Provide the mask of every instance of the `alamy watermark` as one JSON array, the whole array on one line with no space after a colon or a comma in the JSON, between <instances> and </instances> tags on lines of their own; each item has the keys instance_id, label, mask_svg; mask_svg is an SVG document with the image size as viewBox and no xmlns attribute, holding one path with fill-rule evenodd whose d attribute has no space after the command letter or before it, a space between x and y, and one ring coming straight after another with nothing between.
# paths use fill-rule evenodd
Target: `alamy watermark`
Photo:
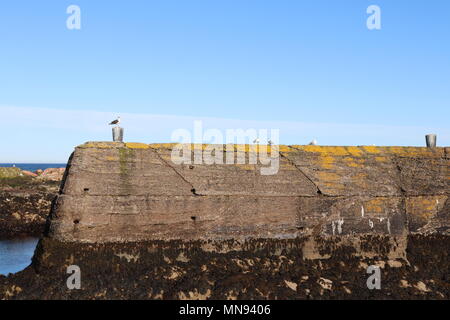
<instances>
[{"instance_id":1,"label":"alamy watermark","mask_svg":"<svg viewBox=\"0 0 450 320\"><path fill-rule=\"evenodd\" d=\"M372 265L368 267L366 271L367 274L372 274L368 278L366 282L367 288L370 290L381 290L381 270L379 266L376 266Z\"/></svg>"},{"instance_id":2,"label":"alamy watermark","mask_svg":"<svg viewBox=\"0 0 450 320\"><path fill-rule=\"evenodd\" d=\"M171 160L176 165L206 164L209 165L217 164L221 165L226 164L238 164L261 165L260 171L261 175L274 175L278 173L280 157L279 148L279 129L270 129L270 136L268 129L227 129L224 133L217 129L211 129L203 130L203 125L202 121L195 121L194 126L193 133L186 129L178 129L173 132L171 138L175 142L180 142L172 149Z\"/></svg>"},{"instance_id":3,"label":"alamy watermark","mask_svg":"<svg viewBox=\"0 0 450 320\"><path fill-rule=\"evenodd\" d=\"M67 7L66 12L66 13L70 15L67 19L66 21L66 25L67 29L72 30L80 30L81 28L81 10L79 6L77 5L71 5Z\"/></svg>"},{"instance_id":4,"label":"alamy watermark","mask_svg":"<svg viewBox=\"0 0 450 320\"><path fill-rule=\"evenodd\" d=\"M69 16L66 21L66 27L70 30L81 30L81 10L79 6L72 4L67 7L66 12ZM369 30L381 30L381 8L377 5L371 5L367 8L366 12L369 16L366 21L366 25Z\"/></svg>"},{"instance_id":5,"label":"alamy watermark","mask_svg":"<svg viewBox=\"0 0 450 320\"><path fill-rule=\"evenodd\" d=\"M81 289L81 270L79 266L75 265L70 265L67 269L67 274L71 274L67 279L66 284L68 289L71 290L77 289L77 290Z\"/></svg>"},{"instance_id":6,"label":"alamy watermark","mask_svg":"<svg viewBox=\"0 0 450 320\"><path fill-rule=\"evenodd\" d=\"M367 9L366 13L370 15L367 19L366 25L369 30L381 30L381 9L379 6L375 5L370 5Z\"/></svg>"}]
</instances>

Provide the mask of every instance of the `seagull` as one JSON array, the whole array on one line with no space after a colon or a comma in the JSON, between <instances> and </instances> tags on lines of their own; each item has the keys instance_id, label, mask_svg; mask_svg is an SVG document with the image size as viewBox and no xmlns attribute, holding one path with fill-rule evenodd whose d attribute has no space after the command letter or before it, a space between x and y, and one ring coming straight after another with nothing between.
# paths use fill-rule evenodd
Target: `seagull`
<instances>
[{"instance_id":1,"label":"seagull","mask_svg":"<svg viewBox=\"0 0 450 320\"><path fill-rule=\"evenodd\" d=\"M259 144L260 140L258 138L254 140L253 143L255 144Z\"/></svg>"},{"instance_id":2,"label":"seagull","mask_svg":"<svg viewBox=\"0 0 450 320\"><path fill-rule=\"evenodd\" d=\"M270 146L274 143L270 140L268 142L269 147Z\"/></svg>"},{"instance_id":3,"label":"seagull","mask_svg":"<svg viewBox=\"0 0 450 320\"><path fill-rule=\"evenodd\" d=\"M315 139L308 144L314 146L317 145L317 140Z\"/></svg>"},{"instance_id":4,"label":"seagull","mask_svg":"<svg viewBox=\"0 0 450 320\"><path fill-rule=\"evenodd\" d=\"M117 117L117 119L108 124L111 125L119 125L121 120L120 117L121 116Z\"/></svg>"}]
</instances>

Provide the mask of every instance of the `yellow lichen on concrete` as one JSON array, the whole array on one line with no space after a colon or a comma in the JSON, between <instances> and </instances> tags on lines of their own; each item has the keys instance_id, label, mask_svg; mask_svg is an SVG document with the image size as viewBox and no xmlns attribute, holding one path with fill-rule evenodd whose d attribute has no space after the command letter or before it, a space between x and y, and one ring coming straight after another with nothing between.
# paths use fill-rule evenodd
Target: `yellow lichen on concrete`
<instances>
[{"instance_id":1,"label":"yellow lichen on concrete","mask_svg":"<svg viewBox=\"0 0 450 320\"><path fill-rule=\"evenodd\" d=\"M153 149L172 149L180 144L176 143L159 143L157 144L149 144L149 147Z\"/></svg>"},{"instance_id":2,"label":"yellow lichen on concrete","mask_svg":"<svg viewBox=\"0 0 450 320\"><path fill-rule=\"evenodd\" d=\"M125 147L132 149L149 149L149 145L142 143L125 143Z\"/></svg>"},{"instance_id":3,"label":"yellow lichen on concrete","mask_svg":"<svg viewBox=\"0 0 450 320\"><path fill-rule=\"evenodd\" d=\"M390 147L384 147L386 153L404 157L443 157L445 153L445 152L444 148L435 148L413 147L398 147L392 146Z\"/></svg>"},{"instance_id":4,"label":"yellow lichen on concrete","mask_svg":"<svg viewBox=\"0 0 450 320\"><path fill-rule=\"evenodd\" d=\"M333 157L328 156L324 156L320 158L320 166L323 168L328 169L332 169L334 166L335 162L335 158Z\"/></svg>"},{"instance_id":5,"label":"yellow lichen on concrete","mask_svg":"<svg viewBox=\"0 0 450 320\"><path fill-rule=\"evenodd\" d=\"M309 146L295 146L295 149L296 148L303 151L313 153L317 153L322 155L331 154L329 155L340 156L346 156L351 155L347 149L346 147L334 146L329 146L325 147L321 146L311 146L307 145Z\"/></svg>"},{"instance_id":6,"label":"yellow lichen on concrete","mask_svg":"<svg viewBox=\"0 0 450 320\"><path fill-rule=\"evenodd\" d=\"M256 170L256 167L254 165L246 164L237 164L236 167L240 168L240 169L248 171L252 171Z\"/></svg>"},{"instance_id":7,"label":"yellow lichen on concrete","mask_svg":"<svg viewBox=\"0 0 450 320\"><path fill-rule=\"evenodd\" d=\"M363 158L347 157L346 157L342 159L345 163L345 165L350 167L357 168L363 168L365 160Z\"/></svg>"},{"instance_id":8,"label":"yellow lichen on concrete","mask_svg":"<svg viewBox=\"0 0 450 320\"><path fill-rule=\"evenodd\" d=\"M323 171L319 171L318 174L319 180L325 182L336 182L340 181L341 177L341 176L333 172Z\"/></svg>"},{"instance_id":9,"label":"yellow lichen on concrete","mask_svg":"<svg viewBox=\"0 0 450 320\"><path fill-rule=\"evenodd\" d=\"M245 153L256 152L260 153L265 151L269 154L281 152L281 153L304 152L314 154L324 158L321 160L323 169L331 169L336 161L331 157L345 157L346 164L350 167L361 167L365 164L356 159L364 159L365 156L376 155L375 161L380 162L387 162L391 156L419 158L436 158L445 157L445 148L407 147L400 147L354 146L321 146L299 145L285 146L287 145L271 145L236 144L220 145L215 146L208 144L184 144L170 143L148 144L132 142L125 143L117 142L88 142L77 147L80 148L109 149L121 148L138 149L171 150L177 147L181 148L186 146L192 150L204 150L218 148L222 146L224 151L245 152Z\"/></svg>"},{"instance_id":10,"label":"yellow lichen on concrete","mask_svg":"<svg viewBox=\"0 0 450 320\"><path fill-rule=\"evenodd\" d=\"M364 208L366 213L371 214L369 213L376 214L380 214L384 212L385 208L386 199L384 198L376 198L378 199L373 199L366 202L365 201Z\"/></svg>"},{"instance_id":11,"label":"yellow lichen on concrete","mask_svg":"<svg viewBox=\"0 0 450 320\"><path fill-rule=\"evenodd\" d=\"M84 144L77 147L80 148L85 148L104 149L111 149L121 147L123 147L123 143L117 142L87 142Z\"/></svg>"},{"instance_id":12,"label":"yellow lichen on concrete","mask_svg":"<svg viewBox=\"0 0 450 320\"><path fill-rule=\"evenodd\" d=\"M355 162L351 162L347 164L350 168L351 167L355 168L360 167L360 164L359 164Z\"/></svg>"},{"instance_id":13,"label":"yellow lichen on concrete","mask_svg":"<svg viewBox=\"0 0 450 320\"><path fill-rule=\"evenodd\" d=\"M295 150L290 147L285 145L279 145L278 147L277 145L279 152L291 152Z\"/></svg>"},{"instance_id":14,"label":"yellow lichen on concrete","mask_svg":"<svg viewBox=\"0 0 450 320\"><path fill-rule=\"evenodd\" d=\"M380 147L372 146L362 146L361 148L366 152L372 154L377 154L382 153L382 151Z\"/></svg>"},{"instance_id":15,"label":"yellow lichen on concrete","mask_svg":"<svg viewBox=\"0 0 450 320\"><path fill-rule=\"evenodd\" d=\"M406 202L406 212L410 215L412 215L420 219L424 220L428 220L435 215L440 210L441 210L444 205L446 200L447 200L447 196L428 196L426 197L418 197L408 198Z\"/></svg>"},{"instance_id":16,"label":"yellow lichen on concrete","mask_svg":"<svg viewBox=\"0 0 450 320\"><path fill-rule=\"evenodd\" d=\"M349 146L351 147L346 147L349 154L355 157L360 157L364 155L364 153L359 147L353 146Z\"/></svg>"}]
</instances>

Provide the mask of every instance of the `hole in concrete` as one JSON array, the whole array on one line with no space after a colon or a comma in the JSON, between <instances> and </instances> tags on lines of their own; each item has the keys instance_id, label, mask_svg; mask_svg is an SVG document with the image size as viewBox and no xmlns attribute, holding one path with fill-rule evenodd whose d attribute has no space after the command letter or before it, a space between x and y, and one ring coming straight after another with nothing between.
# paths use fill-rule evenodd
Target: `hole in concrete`
<instances>
[{"instance_id":1,"label":"hole in concrete","mask_svg":"<svg viewBox=\"0 0 450 320\"><path fill-rule=\"evenodd\" d=\"M196 189L191 189L191 192L194 194L196 194Z\"/></svg>"},{"instance_id":2,"label":"hole in concrete","mask_svg":"<svg viewBox=\"0 0 450 320\"><path fill-rule=\"evenodd\" d=\"M193 170L191 169L194 169L194 167L195 166L191 165L190 164L189 169Z\"/></svg>"},{"instance_id":3,"label":"hole in concrete","mask_svg":"<svg viewBox=\"0 0 450 320\"><path fill-rule=\"evenodd\" d=\"M317 192L318 195L322 195L322 193L319 189Z\"/></svg>"},{"instance_id":4,"label":"hole in concrete","mask_svg":"<svg viewBox=\"0 0 450 320\"><path fill-rule=\"evenodd\" d=\"M84 188L84 192L87 192L91 189L88 188Z\"/></svg>"},{"instance_id":5,"label":"hole in concrete","mask_svg":"<svg viewBox=\"0 0 450 320\"><path fill-rule=\"evenodd\" d=\"M75 224L79 224L80 221L77 219L72 222Z\"/></svg>"},{"instance_id":6,"label":"hole in concrete","mask_svg":"<svg viewBox=\"0 0 450 320\"><path fill-rule=\"evenodd\" d=\"M196 217L195 216L191 216L191 220L195 222L196 221Z\"/></svg>"}]
</instances>

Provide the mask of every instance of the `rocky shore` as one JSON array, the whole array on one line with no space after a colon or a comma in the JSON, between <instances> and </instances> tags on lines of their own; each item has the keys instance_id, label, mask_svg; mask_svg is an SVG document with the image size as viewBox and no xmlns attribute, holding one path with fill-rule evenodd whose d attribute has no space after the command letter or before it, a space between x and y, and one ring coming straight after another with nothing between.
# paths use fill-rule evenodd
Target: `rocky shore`
<instances>
[{"instance_id":1,"label":"rocky shore","mask_svg":"<svg viewBox=\"0 0 450 320\"><path fill-rule=\"evenodd\" d=\"M50 212L52 202L58 193L60 184L64 173L64 169L54 168L36 172L23 171L18 168L0 168L0 239L8 239L31 236L41 237L45 227L46 220Z\"/></svg>"},{"instance_id":2,"label":"rocky shore","mask_svg":"<svg viewBox=\"0 0 450 320\"><path fill-rule=\"evenodd\" d=\"M448 270L450 246L448 236L427 236L417 235L406 238L406 255L395 253L401 240L383 236L367 236L351 239L345 239L333 237L301 238L289 240L262 239L243 241L152 241L124 243L94 244L65 243L46 238L40 241L32 266L21 272L7 278L0 276L0 299L195 299L412 299L450 299L450 276ZM67 286L67 268L71 265L78 265L81 271L81 289L71 291ZM369 290L367 286L367 266L378 266L381 271L381 290ZM311 260L312 246L316 257ZM360 242L360 246L355 246L352 241Z\"/></svg>"}]
</instances>

